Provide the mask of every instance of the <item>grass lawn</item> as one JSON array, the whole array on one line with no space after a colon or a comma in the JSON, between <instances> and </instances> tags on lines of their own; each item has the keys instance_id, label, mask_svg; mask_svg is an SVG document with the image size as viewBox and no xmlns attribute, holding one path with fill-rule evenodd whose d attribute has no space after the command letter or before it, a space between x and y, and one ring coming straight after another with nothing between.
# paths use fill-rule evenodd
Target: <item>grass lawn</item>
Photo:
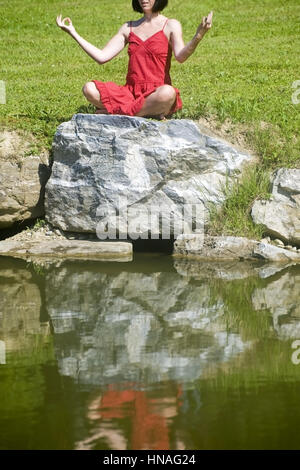
<instances>
[{"instance_id":1,"label":"grass lawn","mask_svg":"<svg viewBox=\"0 0 300 470\"><path fill-rule=\"evenodd\" d=\"M266 191L267 172L281 166L300 167L300 92L298 96L299 104L292 104L293 82L300 79L300 0L224 0L204 1L192 0L169 0L169 6L164 12L165 16L177 18L182 24L186 43L191 39L201 18L210 11L214 10L214 25L194 54L183 65L172 60L172 83L181 90L184 107L175 117L197 119L204 117L213 118L217 124L228 120L234 128L242 128L249 148L259 154L260 162L256 170L242 183L241 190L243 194L241 198L235 194L231 215L224 209L222 216L222 230L231 233L246 233L251 235L252 226L247 217L253 199ZM130 0L87 0L66 2L53 0L11 0L0 2L0 80L4 81L6 86L7 104L0 104L0 127L27 130L37 136L37 152L40 146L50 148L54 133L59 123L69 120L75 112L93 112L93 107L88 105L81 91L83 84L92 79L96 79L124 84L127 67L127 49L106 65L100 66L85 54L72 38L56 26L55 17L60 13L71 18L79 34L93 44L101 48L126 20L138 18L139 14L132 12ZM235 204L244 222L234 221ZM224 215L230 218L230 225L224 224Z\"/></svg>"}]
</instances>

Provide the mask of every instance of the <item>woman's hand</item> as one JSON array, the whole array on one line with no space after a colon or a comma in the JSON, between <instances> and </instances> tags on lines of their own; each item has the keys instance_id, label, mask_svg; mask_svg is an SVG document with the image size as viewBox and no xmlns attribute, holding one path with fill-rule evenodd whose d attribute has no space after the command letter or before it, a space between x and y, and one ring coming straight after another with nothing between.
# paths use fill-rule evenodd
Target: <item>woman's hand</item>
<instances>
[{"instance_id":1,"label":"woman's hand","mask_svg":"<svg viewBox=\"0 0 300 470\"><path fill-rule=\"evenodd\" d=\"M63 19L61 13L58 17L57 15L56 21L57 25L64 31L71 35L74 33L75 33L75 29L70 18L67 17ZM66 20L69 24L65 24Z\"/></svg>"},{"instance_id":2,"label":"woman's hand","mask_svg":"<svg viewBox=\"0 0 300 470\"><path fill-rule=\"evenodd\" d=\"M202 18L202 22L197 29L196 35L202 38L207 31L212 28L212 22L213 12L210 12L208 16Z\"/></svg>"}]
</instances>

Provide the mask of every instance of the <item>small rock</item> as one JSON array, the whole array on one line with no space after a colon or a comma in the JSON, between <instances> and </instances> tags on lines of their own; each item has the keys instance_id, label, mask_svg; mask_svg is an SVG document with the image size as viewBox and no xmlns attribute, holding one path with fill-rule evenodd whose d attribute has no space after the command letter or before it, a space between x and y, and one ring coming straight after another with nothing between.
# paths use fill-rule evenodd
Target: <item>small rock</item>
<instances>
[{"instance_id":1,"label":"small rock","mask_svg":"<svg viewBox=\"0 0 300 470\"><path fill-rule=\"evenodd\" d=\"M287 245L286 244L285 249L292 250L293 250L293 246L291 245Z\"/></svg>"},{"instance_id":2,"label":"small rock","mask_svg":"<svg viewBox=\"0 0 300 470\"><path fill-rule=\"evenodd\" d=\"M252 259L252 252L258 241L248 239L243 237L221 236L217 237L205 236L198 234L189 235L187 234L182 234L175 240L173 255L181 255L196 256L203 259Z\"/></svg>"},{"instance_id":3,"label":"small rock","mask_svg":"<svg viewBox=\"0 0 300 470\"><path fill-rule=\"evenodd\" d=\"M253 250L253 255L259 258L265 259L265 260L282 262L282 261L286 262L290 260L300 262L300 258L298 253L294 253L284 248L273 246L275 245L259 243Z\"/></svg>"},{"instance_id":4,"label":"small rock","mask_svg":"<svg viewBox=\"0 0 300 470\"><path fill-rule=\"evenodd\" d=\"M52 231L48 231L44 234L47 236L52 236L53 234L53 232Z\"/></svg>"},{"instance_id":5,"label":"small rock","mask_svg":"<svg viewBox=\"0 0 300 470\"><path fill-rule=\"evenodd\" d=\"M275 238L274 243L279 246L284 246L284 242L283 244L282 240L278 239L276 239Z\"/></svg>"},{"instance_id":6,"label":"small rock","mask_svg":"<svg viewBox=\"0 0 300 470\"><path fill-rule=\"evenodd\" d=\"M267 238L264 238L260 240L262 244L263 243L270 243L270 237L265 237Z\"/></svg>"},{"instance_id":7,"label":"small rock","mask_svg":"<svg viewBox=\"0 0 300 470\"><path fill-rule=\"evenodd\" d=\"M252 208L251 212L254 223L264 225L264 232L274 238L279 238L287 241L288 244L296 245L300 244L299 216L300 204L300 168L294 169L281 168L277 170L272 180L272 197L267 201L256 200Z\"/></svg>"}]
</instances>

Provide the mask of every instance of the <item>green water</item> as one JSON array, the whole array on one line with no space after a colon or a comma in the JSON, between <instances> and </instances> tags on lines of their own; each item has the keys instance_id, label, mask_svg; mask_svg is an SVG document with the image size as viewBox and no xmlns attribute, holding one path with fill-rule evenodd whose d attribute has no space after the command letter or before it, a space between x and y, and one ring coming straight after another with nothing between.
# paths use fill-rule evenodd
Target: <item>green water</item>
<instances>
[{"instance_id":1,"label":"green water","mask_svg":"<svg viewBox=\"0 0 300 470\"><path fill-rule=\"evenodd\" d=\"M47 265L35 264L9 258L0 258L0 449L295 449L300 449L300 363L300 342L297 350L292 347L295 340L300 339L300 267L234 263L204 263L173 259L167 255L138 253L130 263L75 262Z\"/></svg>"}]
</instances>

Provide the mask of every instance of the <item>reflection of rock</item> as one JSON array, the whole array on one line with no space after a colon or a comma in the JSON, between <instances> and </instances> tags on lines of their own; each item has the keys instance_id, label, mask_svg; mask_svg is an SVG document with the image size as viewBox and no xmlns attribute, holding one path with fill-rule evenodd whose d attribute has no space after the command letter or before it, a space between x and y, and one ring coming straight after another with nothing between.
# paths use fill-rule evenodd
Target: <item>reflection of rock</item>
<instances>
[{"instance_id":1,"label":"reflection of rock","mask_svg":"<svg viewBox=\"0 0 300 470\"><path fill-rule=\"evenodd\" d=\"M6 351L10 351L28 349L32 350L33 340L37 334L46 334L50 333L49 326L40 324L40 313L42 301L40 291L30 272L25 269L0 269L0 339L5 341Z\"/></svg>"},{"instance_id":2,"label":"reflection of rock","mask_svg":"<svg viewBox=\"0 0 300 470\"><path fill-rule=\"evenodd\" d=\"M181 275L200 280L201 279L209 279L214 278L228 280L228 281L241 279L245 279L249 277L255 277L258 275L262 278L267 278L282 270L286 269L291 264L266 264L264 263L260 265L256 262L241 262L236 260L226 261L218 261L212 262L201 260L202 261L188 258L174 258L174 266L177 272Z\"/></svg>"},{"instance_id":3,"label":"reflection of rock","mask_svg":"<svg viewBox=\"0 0 300 470\"><path fill-rule=\"evenodd\" d=\"M158 272L150 274L131 272L110 275L92 270L65 267L51 271L47 277L48 312L52 320L56 343L56 352L61 373L76 378L79 382L89 384L101 384L125 381L147 383L168 379L187 381L198 378L209 362L217 363L226 361L245 350L251 344L243 342L238 333L226 333L223 299L212 292L209 283L194 285L184 278L173 272Z\"/></svg>"},{"instance_id":4,"label":"reflection of rock","mask_svg":"<svg viewBox=\"0 0 300 470\"><path fill-rule=\"evenodd\" d=\"M273 322L274 328L280 337L287 338L300 338L300 275L289 272L285 272L281 277L277 278L269 283L266 287L255 289L252 296L253 308L257 310L269 309L273 316Z\"/></svg>"},{"instance_id":5,"label":"reflection of rock","mask_svg":"<svg viewBox=\"0 0 300 470\"><path fill-rule=\"evenodd\" d=\"M256 270L259 275L259 277L263 279L268 278L279 272L284 270L288 268L289 267L293 266L293 263L289 263L285 264L281 263L271 263L269 264L264 264L256 269Z\"/></svg>"}]
</instances>

